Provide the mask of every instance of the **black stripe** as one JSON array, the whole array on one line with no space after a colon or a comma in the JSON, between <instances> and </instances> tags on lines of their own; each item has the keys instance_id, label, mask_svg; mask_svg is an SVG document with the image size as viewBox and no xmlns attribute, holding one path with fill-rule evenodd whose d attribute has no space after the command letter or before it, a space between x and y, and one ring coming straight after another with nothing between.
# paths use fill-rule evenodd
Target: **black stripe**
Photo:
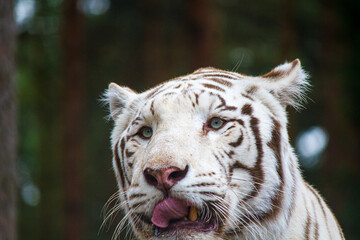
<instances>
[{"instance_id":1,"label":"black stripe","mask_svg":"<svg viewBox=\"0 0 360 240\"><path fill-rule=\"evenodd\" d=\"M222 88L218 86L211 84L203 83L202 85L207 88L212 89L218 90L219 91L224 92L226 91Z\"/></svg>"},{"instance_id":2,"label":"black stripe","mask_svg":"<svg viewBox=\"0 0 360 240\"><path fill-rule=\"evenodd\" d=\"M307 216L305 226L304 238L307 240L309 240L310 230L310 224L311 224L310 220L310 216L308 211L306 211Z\"/></svg>"},{"instance_id":3,"label":"black stripe","mask_svg":"<svg viewBox=\"0 0 360 240\"><path fill-rule=\"evenodd\" d=\"M245 104L242 108L241 110L242 114L246 115L250 115L248 116L252 115L253 111L252 106L249 104Z\"/></svg>"},{"instance_id":4,"label":"black stripe","mask_svg":"<svg viewBox=\"0 0 360 240\"><path fill-rule=\"evenodd\" d=\"M303 200L305 208L306 214L306 219L304 233L304 238L305 240L309 240L310 238L310 232L311 218L307 205L306 198L303 194Z\"/></svg>"},{"instance_id":5,"label":"black stripe","mask_svg":"<svg viewBox=\"0 0 360 240\"><path fill-rule=\"evenodd\" d=\"M225 99L218 94L216 94L210 93L211 96L215 96L214 95L220 100L221 104L216 107L215 109L223 108L220 110L224 111L229 110L229 111L233 111L237 110L237 107L233 106L230 106L226 105L226 103Z\"/></svg>"},{"instance_id":6,"label":"black stripe","mask_svg":"<svg viewBox=\"0 0 360 240\"><path fill-rule=\"evenodd\" d=\"M150 106L150 110L153 116L155 116L154 104L154 100L153 99Z\"/></svg>"},{"instance_id":7,"label":"black stripe","mask_svg":"<svg viewBox=\"0 0 360 240\"><path fill-rule=\"evenodd\" d=\"M129 196L129 200L134 200L132 199L143 197L147 195L145 194L133 194Z\"/></svg>"},{"instance_id":8,"label":"black stripe","mask_svg":"<svg viewBox=\"0 0 360 240\"><path fill-rule=\"evenodd\" d=\"M125 151L125 156L126 158L130 158L135 152L130 152L127 148Z\"/></svg>"},{"instance_id":9,"label":"black stripe","mask_svg":"<svg viewBox=\"0 0 360 240\"><path fill-rule=\"evenodd\" d=\"M249 198L252 198L257 196L259 192L264 181L264 173L262 167L262 159L264 154L263 149L259 128L259 121L256 117L251 117L250 124L252 130L255 137L256 146L257 150L257 158L255 166L252 169L251 173L255 181L254 187L253 191L249 194ZM244 201L246 201L245 198Z\"/></svg>"},{"instance_id":10,"label":"black stripe","mask_svg":"<svg viewBox=\"0 0 360 240\"><path fill-rule=\"evenodd\" d=\"M163 97L168 96L174 95L178 93L175 92L168 92L164 94Z\"/></svg>"},{"instance_id":11,"label":"black stripe","mask_svg":"<svg viewBox=\"0 0 360 240\"><path fill-rule=\"evenodd\" d=\"M225 155L226 154L231 160L233 155L234 155L234 151L230 150L229 152L224 151Z\"/></svg>"},{"instance_id":12,"label":"black stripe","mask_svg":"<svg viewBox=\"0 0 360 240\"><path fill-rule=\"evenodd\" d=\"M248 95L244 94L241 94L242 96L252 101L254 101L254 99Z\"/></svg>"},{"instance_id":13,"label":"black stripe","mask_svg":"<svg viewBox=\"0 0 360 240\"><path fill-rule=\"evenodd\" d=\"M143 120L142 118L138 116L139 117L137 117L130 123L130 127L132 125L137 125L138 123L136 122Z\"/></svg>"},{"instance_id":14,"label":"black stripe","mask_svg":"<svg viewBox=\"0 0 360 240\"><path fill-rule=\"evenodd\" d=\"M224 194L220 194L208 191L198 191L200 192L195 192L203 195L208 195L206 196L211 195L217 196L221 198L225 198L225 195Z\"/></svg>"},{"instance_id":15,"label":"black stripe","mask_svg":"<svg viewBox=\"0 0 360 240\"><path fill-rule=\"evenodd\" d=\"M232 83L226 80L219 78L211 78L207 80L210 80L223 85L228 87L232 87Z\"/></svg>"},{"instance_id":16,"label":"black stripe","mask_svg":"<svg viewBox=\"0 0 360 240\"><path fill-rule=\"evenodd\" d=\"M195 98L197 106L199 103L199 94L196 94L195 92Z\"/></svg>"},{"instance_id":17,"label":"black stripe","mask_svg":"<svg viewBox=\"0 0 360 240\"><path fill-rule=\"evenodd\" d=\"M226 137L230 136L233 132L234 131L229 131L234 128L235 128L235 125L234 125L230 126L230 127L226 129L226 132L225 137Z\"/></svg>"},{"instance_id":18,"label":"black stripe","mask_svg":"<svg viewBox=\"0 0 360 240\"><path fill-rule=\"evenodd\" d=\"M221 167L223 168L225 174L227 171L225 167L218 156L215 154L214 153L215 158Z\"/></svg>"},{"instance_id":19,"label":"black stripe","mask_svg":"<svg viewBox=\"0 0 360 240\"><path fill-rule=\"evenodd\" d=\"M320 197L316 191L307 183L305 182L306 187L314 194L318 202L318 203L320 206L325 220L328 233L331 239L331 233L329 229L329 223L328 225L327 215L325 211L325 206L324 208L323 203Z\"/></svg>"},{"instance_id":20,"label":"black stripe","mask_svg":"<svg viewBox=\"0 0 360 240\"><path fill-rule=\"evenodd\" d=\"M178 85L173 88L175 89L180 88L182 85L181 83L179 84Z\"/></svg>"},{"instance_id":21,"label":"black stripe","mask_svg":"<svg viewBox=\"0 0 360 240\"><path fill-rule=\"evenodd\" d=\"M148 99L153 98L167 89L168 88L163 89L164 85L163 83L162 85L161 85L157 87L148 94L145 98L146 99Z\"/></svg>"},{"instance_id":22,"label":"black stripe","mask_svg":"<svg viewBox=\"0 0 360 240\"><path fill-rule=\"evenodd\" d=\"M159 90L164 86L162 85L156 87L152 90L151 91L148 95L147 93L147 97L146 95L145 99L148 99L152 97L156 94L157 94Z\"/></svg>"},{"instance_id":23,"label":"black stripe","mask_svg":"<svg viewBox=\"0 0 360 240\"><path fill-rule=\"evenodd\" d=\"M136 208L145 204L150 200L148 199L143 201L142 201L134 204L129 207L131 208Z\"/></svg>"},{"instance_id":24,"label":"black stripe","mask_svg":"<svg viewBox=\"0 0 360 240\"><path fill-rule=\"evenodd\" d=\"M188 187L198 187L213 186L217 184L215 183L201 182L203 183L193 184Z\"/></svg>"},{"instance_id":25,"label":"black stripe","mask_svg":"<svg viewBox=\"0 0 360 240\"><path fill-rule=\"evenodd\" d=\"M228 72L222 71L222 73L210 73L212 72L207 73L203 73L197 74L200 76L198 77L207 78L226 78L230 80L237 80L243 77L240 75L235 75Z\"/></svg>"},{"instance_id":26,"label":"black stripe","mask_svg":"<svg viewBox=\"0 0 360 240\"><path fill-rule=\"evenodd\" d=\"M124 161L125 157L125 140L123 137L120 142L120 151L122 160ZM122 169L126 180L128 184L129 186L130 184L130 180L129 180L125 170L125 166L122 164L120 165ZM121 161L120 163L122 163Z\"/></svg>"},{"instance_id":27,"label":"black stripe","mask_svg":"<svg viewBox=\"0 0 360 240\"><path fill-rule=\"evenodd\" d=\"M314 215L314 222L315 220L314 229L314 239L317 240L319 239L319 226L316 213L315 208L314 202L312 200L311 202L313 207Z\"/></svg>"},{"instance_id":28,"label":"black stripe","mask_svg":"<svg viewBox=\"0 0 360 240\"><path fill-rule=\"evenodd\" d=\"M290 219L291 218L294 211L293 211L296 207L296 199L297 195L296 193L297 185L297 181L295 173L295 168L296 168L294 163L295 159L291 158L290 161L290 169L291 175L293 182L292 186L291 187L291 195L290 193L291 199L291 204L289 209L288 210L288 219ZM287 180L290 181L290 180L291 179Z\"/></svg>"},{"instance_id":29,"label":"black stripe","mask_svg":"<svg viewBox=\"0 0 360 240\"><path fill-rule=\"evenodd\" d=\"M118 173L119 173L120 179L120 184L123 190L124 188L125 190L125 179L123 175L124 173L122 168L121 161L119 157L118 150L119 140L115 145L113 152Z\"/></svg>"},{"instance_id":30,"label":"black stripe","mask_svg":"<svg viewBox=\"0 0 360 240\"><path fill-rule=\"evenodd\" d=\"M225 107L220 110L222 111L235 111L239 108L232 106L225 106Z\"/></svg>"},{"instance_id":31,"label":"black stripe","mask_svg":"<svg viewBox=\"0 0 360 240\"><path fill-rule=\"evenodd\" d=\"M238 119L236 120L240 125L244 126L244 121L242 119Z\"/></svg>"},{"instance_id":32,"label":"black stripe","mask_svg":"<svg viewBox=\"0 0 360 240\"><path fill-rule=\"evenodd\" d=\"M272 150L274 153L275 157L277 161L277 168L276 166L277 171L280 181L280 183L277 190L272 199L272 205L273 210L270 216L268 217L274 218L279 212L283 200L284 194L283 196L284 182L284 174L281 151L281 126L280 124L277 120L273 119L273 125L272 136L271 140L267 144Z\"/></svg>"},{"instance_id":33,"label":"black stripe","mask_svg":"<svg viewBox=\"0 0 360 240\"><path fill-rule=\"evenodd\" d=\"M258 87L256 86L252 86L246 90L247 95L251 95L255 93L258 89Z\"/></svg>"},{"instance_id":34,"label":"black stripe","mask_svg":"<svg viewBox=\"0 0 360 240\"><path fill-rule=\"evenodd\" d=\"M237 147L240 146L243 140L243 136L242 131L239 137L236 142L232 142L228 144L233 147Z\"/></svg>"}]
</instances>

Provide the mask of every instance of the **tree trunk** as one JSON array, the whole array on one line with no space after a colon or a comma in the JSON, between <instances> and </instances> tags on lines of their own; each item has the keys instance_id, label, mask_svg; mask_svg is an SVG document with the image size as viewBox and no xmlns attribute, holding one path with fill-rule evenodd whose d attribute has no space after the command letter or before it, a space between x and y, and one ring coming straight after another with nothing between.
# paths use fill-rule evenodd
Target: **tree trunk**
<instances>
[{"instance_id":1,"label":"tree trunk","mask_svg":"<svg viewBox=\"0 0 360 240\"><path fill-rule=\"evenodd\" d=\"M358 204L358 200L353 197L355 192L359 192L355 182L348 179L358 179L358 175L360 170L360 164L358 160L359 152L359 140L356 134L355 129L346 113L346 109L345 100L347 96L344 93L342 69L346 61L344 53L346 46L341 43L340 32L340 20L337 11L336 1L322 1L322 24L321 39L322 46L321 59L319 59L319 64L321 68L320 76L321 80L321 95L323 107L323 122L329 136L329 142L326 150L325 161L322 171L322 179L324 179L321 183L324 196L331 200L335 205L331 206L338 217L340 223L348 221L347 226L351 225L350 220L346 214L347 206L354 206ZM358 111L357 108L352 110ZM346 189L350 189L351 193Z\"/></svg>"},{"instance_id":2,"label":"tree trunk","mask_svg":"<svg viewBox=\"0 0 360 240\"><path fill-rule=\"evenodd\" d=\"M216 55L218 48L220 39L220 35L217 15L215 10L214 1L210 0L192 0L190 1L186 1L187 6L188 28L190 38L189 47L191 54L191 66L192 70L202 67L215 66L217 56Z\"/></svg>"},{"instance_id":3,"label":"tree trunk","mask_svg":"<svg viewBox=\"0 0 360 240\"><path fill-rule=\"evenodd\" d=\"M15 25L13 13L14 11L14 0L8 0L6 1L0 1L0 240L11 240L16 239L16 195L17 191L16 168L17 131L15 89L15 61L14 57L15 53Z\"/></svg>"},{"instance_id":4,"label":"tree trunk","mask_svg":"<svg viewBox=\"0 0 360 240\"><path fill-rule=\"evenodd\" d=\"M320 61L322 85L322 100L324 107L324 122L330 135L327 159L328 159L326 167L333 170L338 169L339 159L342 159L342 165L350 170L354 166L359 166L359 162L357 161L355 151L357 147L355 144L357 142L355 132L350 120L346 116L345 108L342 103L344 103L344 87L341 73L343 70L341 67L344 61L346 60L344 55L345 47L344 45L340 43L340 24L334 2L330 3L324 0L323 4L322 29L322 57Z\"/></svg>"},{"instance_id":5,"label":"tree trunk","mask_svg":"<svg viewBox=\"0 0 360 240\"><path fill-rule=\"evenodd\" d=\"M295 59L296 57L294 56L296 39L296 27L294 23L295 8L295 4L294 0L283 0L282 3L282 13L280 17L281 29L281 58L280 60L281 62L285 60L291 61Z\"/></svg>"},{"instance_id":6,"label":"tree trunk","mask_svg":"<svg viewBox=\"0 0 360 240\"><path fill-rule=\"evenodd\" d=\"M75 0L64 0L64 14L62 34L63 64L63 76L62 109L63 119L62 127L63 136L62 140L63 152L62 150L63 158L62 162L63 170L64 192L64 223L65 239L70 240L77 240L84 239L84 224L83 207L82 170L84 131L83 127L85 123L84 114L85 99L84 98L85 87L84 78L84 31L83 18L77 7L79 1Z\"/></svg>"},{"instance_id":7,"label":"tree trunk","mask_svg":"<svg viewBox=\"0 0 360 240\"><path fill-rule=\"evenodd\" d=\"M164 41L164 33L165 23L164 18L161 18L162 5L158 2L145 0L142 7L142 13L144 17L145 24L144 25L144 66L145 80L146 88L154 86L168 79L169 75L171 71L171 67L167 58L166 57L166 47L168 43Z\"/></svg>"},{"instance_id":8,"label":"tree trunk","mask_svg":"<svg viewBox=\"0 0 360 240\"><path fill-rule=\"evenodd\" d=\"M282 0L281 7L282 7L282 11L279 17L280 25L281 23L280 35L281 51L280 49L281 55L281 59L276 62L282 63L285 61L291 61L298 57L294 55L296 44L296 27L294 22L295 8L295 4L294 0ZM287 108L288 114L288 121L290 126L291 126L288 130L289 137L292 142L295 138L298 132L297 125L298 127L297 120L297 113L294 108L289 107Z\"/></svg>"}]
</instances>

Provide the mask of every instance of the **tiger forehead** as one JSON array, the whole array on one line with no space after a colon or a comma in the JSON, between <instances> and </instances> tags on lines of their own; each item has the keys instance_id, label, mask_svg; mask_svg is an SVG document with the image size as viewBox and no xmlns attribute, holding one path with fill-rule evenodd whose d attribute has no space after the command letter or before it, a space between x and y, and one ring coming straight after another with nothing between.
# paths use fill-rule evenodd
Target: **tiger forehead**
<instances>
[{"instance_id":1,"label":"tiger forehead","mask_svg":"<svg viewBox=\"0 0 360 240\"><path fill-rule=\"evenodd\" d=\"M146 99L152 98L162 93L166 92L167 95L171 95L174 94L168 91L180 92L181 91L184 95L188 90L193 89L200 88L225 92L232 87L234 82L245 77L246 76L237 73L224 71L212 68L201 68L193 73L170 80L146 92Z\"/></svg>"},{"instance_id":2,"label":"tiger forehead","mask_svg":"<svg viewBox=\"0 0 360 240\"><path fill-rule=\"evenodd\" d=\"M170 105L176 105L184 107L184 106L189 104L195 107L195 105L205 105L199 103L201 102L210 105L217 101L225 105L225 101L230 99L234 94L230 94L234 91L230 89L225 90L225 89L217 85L212 84L205 82L198 82L194 83L186 82L178 82L178 83L171 85L167 87L165 86L162 88L155 88L156 92L153 92L152 97L148 98L146 104L148 107L150 104L150 109L151 111L154 107L158 107ZM200 101L206 99L206 101Z\"/></svg>"}]
</instances>

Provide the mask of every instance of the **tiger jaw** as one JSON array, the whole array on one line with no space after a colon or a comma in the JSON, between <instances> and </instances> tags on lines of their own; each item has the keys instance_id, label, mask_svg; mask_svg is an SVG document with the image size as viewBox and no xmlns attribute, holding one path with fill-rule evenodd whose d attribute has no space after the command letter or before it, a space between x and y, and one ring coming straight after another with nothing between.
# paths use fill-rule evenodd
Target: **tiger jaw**
<instances>
[{"instance_id":1,"label":"tiger jaw","mask_svg":"<svg viewBox=\"0 0 360 240\"><path fill-rule=\"evenodd\" d=\"M216 219L213 217L208 217L204 210L202 213L201 210L193 206L189 206L185 217L177 218L175 215L173 219L169 219L169 222L165 221L165 225L162 225L163 222L154 220L154 214L152 220L155 226L154 231L154 237L168 237L177 234L181 233L182 235L186 235L190 234L194 235L198 233L204 233L212 231L216 229L218 225ZM169 211L178 210L172 209L166 209Z\"/></svg>"}]
</instances>

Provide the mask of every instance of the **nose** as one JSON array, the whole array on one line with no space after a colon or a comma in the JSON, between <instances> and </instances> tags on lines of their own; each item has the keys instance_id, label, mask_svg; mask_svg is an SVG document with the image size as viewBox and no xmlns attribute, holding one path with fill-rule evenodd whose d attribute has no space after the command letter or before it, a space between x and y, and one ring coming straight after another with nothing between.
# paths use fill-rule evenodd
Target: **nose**
<instances>
[{"instance_id":1,"label":"nose","mask_svg":"<svg viewBox=\"0 0 360 240\"><path fill-rule=\"evenodd\" d=\"M170 167L158 169L146 168L143 173L144 173L145 179L148 184L151 185L164 192L166 192L178 182L183 179L186 175L188 171L188 165L183 169L181 169L177 167Z\"/></svg>"}]
</instances>

